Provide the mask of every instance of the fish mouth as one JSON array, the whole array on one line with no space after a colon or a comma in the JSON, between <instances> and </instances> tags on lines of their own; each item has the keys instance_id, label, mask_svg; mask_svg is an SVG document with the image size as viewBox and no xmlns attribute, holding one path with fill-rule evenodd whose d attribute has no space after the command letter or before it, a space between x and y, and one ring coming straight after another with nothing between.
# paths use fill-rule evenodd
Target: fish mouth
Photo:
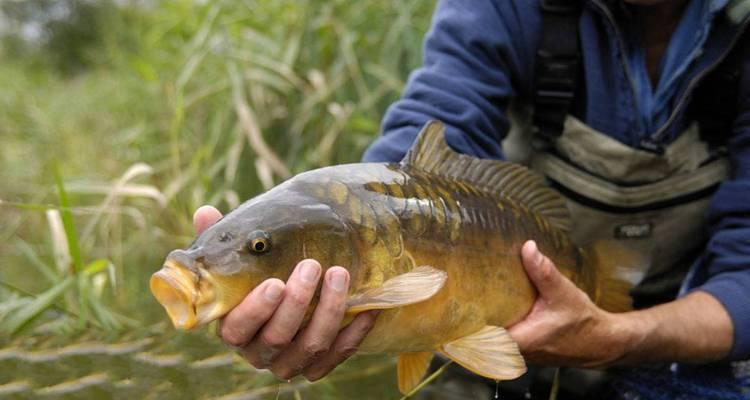
<instances>
[{"instance_id":1,"label":"fish mouth","mask_svg":"<svg viewBox=\"0 0 750 400\"><path fill-rule=\"evenodd\" d=\"M197 314L194 300L197 294L196 282L198 279L197 275L181 265L167 260L162 269L153 274L150 280L150 288L152 293L157 300L166 310L172 322L176 328L185 329L191 329L197 325Z\"/></svg>"},{"instance_id":2,"label":"fish mouth","mask_svg":"<svg viewBox=\"0 0 750 400\"><path fill-rule=\"evenodd\" d=\"M215 276L203 268L198 268L197 273L190 270L178 262L168 258L162 269L153 274L150 280L150 288L152 293L157 300L166 310L174 326L179 329L189 330L208 323L223 316L242 300L249 290L249 286L240 279L228 279L224 277Z\"/></svg>"}]
</instances>

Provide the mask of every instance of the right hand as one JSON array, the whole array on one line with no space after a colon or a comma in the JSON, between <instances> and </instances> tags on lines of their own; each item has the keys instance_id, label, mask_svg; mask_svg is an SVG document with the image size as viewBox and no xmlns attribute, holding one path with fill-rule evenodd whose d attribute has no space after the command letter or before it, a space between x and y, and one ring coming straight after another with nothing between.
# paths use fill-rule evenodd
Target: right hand
<instances>
[{"instance_id":1,"label":"right hand","mask_svg":"<svg viewBox=\"0 0 750 400\"><path fill-rule=\"evenodd\" d=\"M261 283L248 294L243 301L227 314L220 322L218 334L225 343L236 348L257 369L268 369L278 378L286 380L301 374L311 381L319 380L356 352L359 345L375 323L377 312L370 311L358 314L350 324L340 330L344 316L349 283L349 273L345 268L335 266L326 269L319 302L307 326L301 327L305 314L316 290L321 274L321 266L316 260L303 260L297 265L286 283L276 279L269 279ZM201 206L195 213L193 219L195 228L199 234L222 217L221 213L212 206Z\"/></svg>"}]
</instances>

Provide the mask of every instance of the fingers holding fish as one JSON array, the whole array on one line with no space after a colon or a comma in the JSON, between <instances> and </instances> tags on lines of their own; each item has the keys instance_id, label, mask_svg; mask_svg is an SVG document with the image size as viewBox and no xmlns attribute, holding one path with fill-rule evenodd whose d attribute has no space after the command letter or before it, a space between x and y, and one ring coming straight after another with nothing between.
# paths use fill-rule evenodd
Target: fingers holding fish
<instances>
[{"instance_id":1,"label":"fingers holding fish","mask_svg":"<svg viewBox=\"0 0 750 400\"><path fill-rule=\"evenodd\" d=\"M543 254L538 248L536 242L532 241L527 241L523 246L521 251L524 267L530 279L539 292L539 294L542 298L547 299L558 297L560 286L565 284L565 279L560 273L550 259Z\"/></svg>"},{"instance_id":2,"label":"fingers holding fish","mask_svg":"<svg viewBox=\"0 0 750 400\"><path fill-rule=\"evenodd\" d=\"M262 329L242 351L246 359L257 368L269 368L273 360L290 345L297 334L302 323L309 305L315 293L321 272L321 266L317 261L308 259L298 263L287 282L283 298L271 317Z\"/></svg>"},{"instance_id":3,"label":"fingers holding fish","mask_svg":"<svg viewBox=\"0 0 750 400\"><path fill-rule=\"evenodd\" d=\"M283 379L289 379L299 374L305 368L327 353L334 342L339 331L346 309L346 300L349 283L349 273L342 267L331 267L326 271L320 301L317 305L310 321L296 337L292 343L272 362L270 370L277 376Z\"/></svg>"},{"instance_id":4,"label":"fingers holding fish","mask_svg":"<svg viewBox=\"0 0 750 400\"><path fill-rule=\"evenodd\" d=\"M540 252L533 241L525 242L522 251L522 261L529 277L539 292L539 296L528 315L522 320L509 328L508 332L518 345L527 362L549 365L559 365L583 367L597 367L612 360L612 349L600 344L610 343L605 339L612 336L613 327L611 314L597 307L586 294L561 274L550 260ZM580 337L587 337L585 343L581 342Z\"/></svg>"},{"instance_id":5,"label":"fingers holding fish","mask_svg":"<svg viewBox=\"0 0 750 400\"><path fill-rule=\"evenodd\" d=\"M354 319L347 327L340 331L329 351L323 355L312 364L302 371L303 376L311 382L317 381L325 376L350 357L355 354L359 346L375 324L379 311L373 310L360 313Z\"/></svg>"},{"instance_id":6,"label":"fingers holding fish","mask_svg":"<svg viewBox=\"0 0 750 400\"><path fill-rule=\"evenodd\" d=\"M226 315L221 324L219 334L223 341L231 346L240 348L246 346L263 326L271 317L281 301L285 286L284 282L277 279L268 279L248 294L242 302Z\"/></svg>"},{"instance_id":7,"label":"fingers holding fish","mask_svg":"<svg viewBox=\"0 0 750 400\"><path fill-rule=\"evenodd\" d=\"M193 224L195 229L199 234L222 218L222 214L214 207L209 205L205 205L198 208L195 212L193 216Z\"/></svg>"}]
</instances>

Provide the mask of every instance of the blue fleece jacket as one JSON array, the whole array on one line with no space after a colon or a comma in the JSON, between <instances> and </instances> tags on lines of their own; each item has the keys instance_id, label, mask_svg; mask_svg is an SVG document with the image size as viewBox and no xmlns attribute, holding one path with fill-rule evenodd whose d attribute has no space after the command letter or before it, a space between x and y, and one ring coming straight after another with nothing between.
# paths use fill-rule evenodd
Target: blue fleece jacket
<instances>
[{"instance_id":1,"label":"blue fleece jacket","mask_svg":"<svg viewBox=\"0 0 750 400\"><path fill-rule=\"evenodd\" d=\"M382 125L382 134L365 153L364 161L398 161L404 156L423 124L430 119L438 119L447 124L447 142L457 151L485 158L503 158L501 142L510 127L506 112L511 102L528 103L531 96L535 52L540 38L539 0L445 0L439 2L424 47L424 65L411 75L402 98L388 109ZM666 110L639 106L639 96L643 97L643 70L630 71L644 66L633 61L632 37L624 34L616 11L617 1L586 0L579 26L580 30L586 102L574 113L590 126L632 147L641 148L644 142L668 144L693 121L687 111L688 100L697 80L720 61L745 29L745 21L733 23L719 10L725 2L711 1L702 9L713 14L702 14L694 20L698 30L679 29L668 50L674 52L687 50L691 59L683 64L675 56L674 80L666 94L657 91L659 104L666 104ZM738 102L740 111L728 136L728 149L733 168L731 178L723 183L715 194L710 207L709 241L692 274L689 285L714 295L727 310L734 324L734 344L729 358L733 360L750 358L750 40L741 40L742 72ZM681 34L687 42L675 43Z\"/></svg>"}]
</instances>

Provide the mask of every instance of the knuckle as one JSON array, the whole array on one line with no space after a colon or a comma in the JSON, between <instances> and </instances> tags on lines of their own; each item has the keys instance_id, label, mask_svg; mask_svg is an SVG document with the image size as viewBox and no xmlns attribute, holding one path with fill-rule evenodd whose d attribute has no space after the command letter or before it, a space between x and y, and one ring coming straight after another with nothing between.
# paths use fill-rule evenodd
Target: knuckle
<instances>
[{"instance_id":1,"label":"knuckle","mask_svg":"<svg viewBox=\"0 0 750 400\"><path fill-rule=\"evenodd\" d=\"M294 305L298 307L307 307L311 298L307 294L307 293L299 291L294 291L289 294L289 301Z\"/></svg>"},{"instance_id":2,"label":"knuckle","mask_svg":"<svg viewBox=\"0 0 750 400\"><path fill-rule=\"evenodd\" d=\"M263 332L260 337L262 344L273 349L278 349L283 348L289 345L290 339L285 336L272 332Z\"/></svg>"},{"instance_id":3,"label":"knuckle","mask_svg":"<svg viewBox=\"0 0 750 400\"><path fill-rule=\"evenodd\" d=\"M243 332L230 324L222 323L219 333L221 340L228 345L235 347L243 347L250 341Z\"/></svg>"},{"instance_id":4,"label":"knuckle","mask_svg":"<svg viewBox=\"0 0 750 400\"><path fill-rule=\"evenodd\" d=\"M367 334L373 327L376 321L376 317L369 315L364 318L361 319L361 321L358 326L357 333L362 336Z\"/></svg>"},{"instance_id":5,"label":"knuckle","mask_svg":"<svg viewBox=\"0 0 750 400\"><path fill-rule=\"evenodd\" d=\"M344 314L345 309L346 305L344 301L332 301L326 303L319 306L325 314L329 315L333 315Z\"/></svg>"},{"instance_id":6,"label":"knuckle","mask_svg":"<svg viewBox=\"0 0 750 400\"><path fill-rule=\"evenodd\" d=\"M304 344L302 350L304 354L308 357L314 358L319 356L329 351L329 347L325 344L318 341L312 341Z\"/></svg>"},{"instance_id":7,"label":"knuckle","mask_svg":"<svg viewBox=\"0 0 750 400\"><path fill-rule=\"evenodd\" d=\"M237 331L230 329L226 328L222 332L221 339L227 344L234 347L241 347L247 343L240 335L235 332Z\"/></svg>"},{"instance_id":8,"label":"knuckle","mask_svg":"<svg viewBox=\"0 0 750 400\"><path fill-rule=\"evenodd\" d=\"M246 327L250 327L255 332L260 327L267 322L269 318L259 313L251 313L244 317L242 324Z\"/></svg>"},{"instance_id":9,"label":"knuckle","mask_svg":"<svg viewBox=\"0 0 750 400\"><path fill-rule=\"evenodd\" d=\"M541 273L541 278L546 281L550 281L553 279L554 275L554 268L546 257L542 264Z\"/></svg>"},{"instance_id":10,"label":"knuckle","mask_svg":"<svg viewBox=\"0 0 750 400\"><path fill-rule=\"evenodd\" d=\"M254 359L252 360L248 360L249 363L255 368L259 370L266 369L268 368L268 365L265 363L259 360Z\"/></svg>"},{"instance_id":11,"label":"knuckle","mask_svg":"<svg viewBox=\"0 0 750 400\"><path fill-rule=\"evenodd\" d=\"M338 358L342 361L347 359L354 355L358 350L358 345L354 344L347 344L342 346L336 351Z\"/></svg>"},{"instance_id":12,"label":"knuckle","mask_svg":"<svg viewBox=\"0 0 750 400\"><path fill-rule=\"evenodd\" d=\"M247 352L242 352L242 354L245 359L252 366L257 369L266 369L268 366L268 364L262 361L256 354Z\"/></svg>"}]
</instances>

